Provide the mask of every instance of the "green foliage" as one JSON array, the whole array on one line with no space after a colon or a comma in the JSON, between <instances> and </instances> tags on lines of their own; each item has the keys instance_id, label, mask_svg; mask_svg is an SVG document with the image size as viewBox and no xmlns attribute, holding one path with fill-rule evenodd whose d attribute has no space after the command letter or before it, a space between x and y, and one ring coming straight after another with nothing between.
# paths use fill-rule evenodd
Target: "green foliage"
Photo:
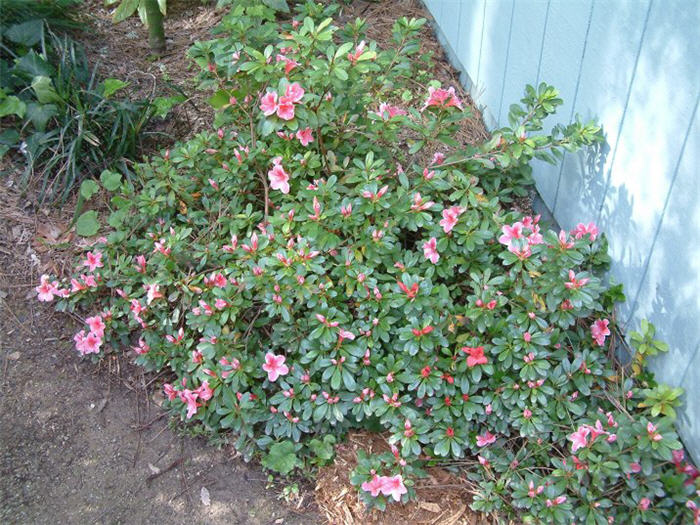
<instances>
[{"instance_id":1,"label":"green foliage","mask_svg":"<svg viewBox=\"0 0 700 525\"><path fill-rule=\"evenodd\" d=\"M684 391L682 388L673 388L665 384L660 384L651 389L645 389L640 392L645 398L638 406L641 408L650 408L651 417L656 417L660 414L667 416L674 420L676 419L676 414L674 408L681 405L680 398Z\"/></svg>"},{"instance_id":2,"label":"green foliage","mask_svg":"<svg viewBox=\"0 0 700 525\"><path fill-rule=\"evenodd\" d=\"M103 236L77 264L70 291L45 276L41 300L58 294L58 310L84 310L89 325L75 336L76 347L83 355L129 351L144 368L171 374L164 388L171 410L210 432L232 438L245 457L260 453L264 467L281 473L330 460L332 443L354 428L387 432L392 452L362 457L351 477L365 503L377 507L416 496L412 486L426 464L477 456L480 465L466 473L478 488L472 508L509 514L516 508L525 522L542 523L670 522L676 516L690 517L684 505L694 491L674 464L681 446L670 417L643 406L642 384L621 374L608 357L607 338L615 327L612 306L622 290L609 290L601 276L609 261L605 239L594 225L581 223L571 232L550 232L536 218L512 211L508 202L534 188L529 163L535 158L551 159L601 139L597 125L578 123L543 131L543 123L561 102L552 86L528 87L522 103L511 108L510 126L496 131L488 143L468 146L454 142L461 121L471 116L454 92L431 82L419 56L418 33L425 21L401 18L392 27L393 47L385 50L366 38L362 20L338 29L330 17L335 7L310 3L299 6L293 23L277 24L271 7L250 1L237 3L223 19L215 41L195 43L190 53L202 70L197 80L218 109L214 127L135 168L136 175L105 196L111 210Z\"/></svg>"}]
</instances>

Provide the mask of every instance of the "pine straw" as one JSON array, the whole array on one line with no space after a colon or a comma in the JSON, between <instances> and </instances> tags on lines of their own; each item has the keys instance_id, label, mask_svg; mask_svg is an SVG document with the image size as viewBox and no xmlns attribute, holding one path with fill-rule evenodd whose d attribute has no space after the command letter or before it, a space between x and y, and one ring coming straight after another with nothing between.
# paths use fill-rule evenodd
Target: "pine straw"
<instances>
[{"instance_id":1,"label":"pine straw","mask_svg":"<svg viewBox=\"0 0 700 525\"><path fill-rule=\"evenodd\" d=\"M384 512L376 510L367 511L356 490L349 481L349 474L357 466L357 451L362 450L369 454L388 452L390 448L385 438L380 434L364 432L351 432L346 442L339 444L336 448L336 457L333 464L321 468L318 474L315 492L315 499L321 514L325 516L328 523L334 525L370 525L391 524L430 525L489 525L494 522L484 516L473 512L467 507L471 501L468 481L442 468L434 467L426 469L428 477L416 480L417 499L407 504L390 503Z\"/></svg>"}]
</instances>

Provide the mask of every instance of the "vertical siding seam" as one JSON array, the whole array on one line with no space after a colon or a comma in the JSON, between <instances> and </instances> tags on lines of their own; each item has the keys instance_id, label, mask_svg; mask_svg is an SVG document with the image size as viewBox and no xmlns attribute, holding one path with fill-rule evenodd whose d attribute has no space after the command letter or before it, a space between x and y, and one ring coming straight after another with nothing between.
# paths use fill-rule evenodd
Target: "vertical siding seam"
<instances>
[{"instance_id":1,"label":"vertical siding seam","mask_svg":"<svg viewBox=\"0 0 700 525\"><path fill-rule=\"evenodd\" d=\"M480 89L480 74L483 45L485 29L486 21L486 0L483 0L482 21L481 35L480 38L479 55L477 69L477 75L476 79L477 89Z\"/></svg>"},{"instance_id":2,"label":"vertical siding seam","mask_svg":"<svg viewBox=\"0 0 700 525\"><path fill-rule=\"evenodd\" d=\"M461 68L464 72L468 74L466 66L462 63L462 59L460 55L460 47L462 20L461 16L462 14L462 1L459 4L459 9L457 17L458 21L457 26L457 37L454 48L454 52L456 59L462 67Z\"/></svg>"},{"instance_id":3,"label":"vertical siding seam","mask_svg":"<svg viewBox=\"0 0 700 525\"><path fill-rule=\"evenodd\" d=\"M695 117L700 100L700 91L696 97L695 104L690 119L678 158L673 173L668 191L665 198L663 208L655 230L651 246L645 259L644 268L634 300L631 305L629 316L623 326L626 330L635 312L642 287L647 276L651 258L656 246L657 242L676 181L689 136L695 122Z\"/></svg>"},{"instance_id":4,"label":"vertical siding seam","mask_svg":"<svg viewBox=\"0 0 700 525\"><path fill-rule=\"evenodd\" d=\"M508 34L508 38L502 82L501 87L500 101L499 104L497 120L497 125L501 127L501 118L505 86L506 77L509 63L509 57L512 38L512 32L514 15L515 5L515 0L511 0L511 8L509 29Z\"/></svg>"},{"instance_id":5,"label":"vertical siding seam","mask_svg":"<svg viewBox=\"0 0 700 525\"><path fill-rule=\"evenodd\" d=\"M614 147L603 193L601 197L601 201L596 218L596 223L600 222L605 201L611 182L611 175L618 148L623 127L632 90L635 80L640 56L647 29L651 11L654 0L649 0L648 6L639 43L636 54L632 74L628 88L622 115L618 129L617 139Z\"/></svg>"},{"instance_id":6,"label":"vertical siding seam","mask_svg":"<svg viewBox=\"0 0 700 525\"><path fill-rule=\"evenodd\" d=\"M591 26L595 3L595 0L592 0L586 29L584 37L584 41L579 65L576 85L572 102L572 107L569 119L569 123L573 121L580 85L583 66L587 48L589 34ZM552 209L552 214L556 216L556 212L561 182L563 174L563 170L567 155L565 150L560 165L560 166Z\"/></svg>"},{"instance_id":7,"label":"vertical siding seam","mask_svg":"<svg viewBox=\"0 0 700 525\"><path fill-rule=\"evenodd\" d=\"M537 70L536 81L536 88L540 82L540 76L542 60L544 47L546 38L548 21L550 10L551 0L548 0L547 3L545 15L542 37L541 41L539 58Z\"/></svg>"},{"instance_id":8,"label":"vertical siding seam","mask_svg":"<svg viewBox=\"0 0 700 525\"><path fill-rule=\"evenodd\" d=\"M687 362L687 367L682 375L680 381L676 384L679 386L683 385L693 362L700 351L700 342L696 347L691 358ZM688 408L687 402L685 407Z\"/></svg>"}]
</instances>

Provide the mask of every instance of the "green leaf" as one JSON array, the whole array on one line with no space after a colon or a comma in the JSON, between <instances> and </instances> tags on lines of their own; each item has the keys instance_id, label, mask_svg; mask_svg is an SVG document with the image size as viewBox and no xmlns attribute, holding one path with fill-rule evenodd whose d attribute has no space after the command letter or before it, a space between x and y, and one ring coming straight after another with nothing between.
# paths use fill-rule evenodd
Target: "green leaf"
<instances>
[{"instance_id":1,"label":"green leaf","mask_svg":"<svg viewBox=\"0 0 700 525\"><path fill-rule=\"evenodd\" d=\"M14 70L29 79L31 79L37 76L51 76L53 73L53 69L48 62L33 50L23 56L15 65Z\"/></svg>"},{"instance_id":2,"label":"green leaf","mask_svg":"<svg viewBox=\"0 0 700 525\"><path fill-rule=\"evenodd\" d=\"M27 109L27 105L16 96L10 96L0 101L0 118L10 115L15 115L19 117L19 118L23 118Z\"/></svg>"},{"instance_id":3,"label":"green leaf","mask_svg":"<svg viewBox=\"0 0 700 525\"><path fill-rule=\"evenodd\" d=\"M77 219L75 227L77 234L84 237L89 237L95 235L99 229L99 222L97 216L97 212L93 210L90 210L85 212Z\"/></svg>"},{"instance_id":4,"label":"green leaf","mask_svg":"<svg viewBox=\"0 0 700 525\"><path fill-rule=\"evenodd\" d=\"M54 102L62 102L62 98L58 94L54 88L51 79L47 76L38 76L33 79L31 86L35 93L38 101L43 104L46 104Z\"/></svg>"},{"instance_id":5,"label":"green leaf","mask_svg":"<svg viewBox=\"0 0 700 525\"><path fill-rule=\"evenodd\" d=\"M123 0L122 2L116 10L113 16L113 22L116 23L120 22L124 20L133 14L137 9L141 0Z\"/></svg>"},{"instance_id":6,"label":"green leaf","mask_svg":"<svg viewBox=\"0 0 700 525\"><path fill-rule=\"evenodd\" d=\"M56 105L52 104L42 104L31 102L27 106L26 118L32 122L32 124L37 131L45 131L47 124L50 119L58 114L58 109Z\"/></svg>"},{"instance_id":7,"label":"green leaf","mask_svg":"<svg viewBox=\"0 0 700 525\"><path fill-rule=\"evenodd\" d=\"M186 100L185 96L180 95L172 97L157 97L152 100L152 105L154 109L154 116L158 118L162 118L166 117L168 113L172 110L172 108Z\"/></svg>"},{"instance_id":8,"label":"green leaf","mask_svg":"<svg viewBox=\"0 0 700 525\"><path fill-rule=\"evenodd\" d=\"M34 19L23 23L11 25L3 34L3 37L13 42L27 47L31 47L37 44L41 41L43 34L43 21L40 19Z\"/></svg>"},{"instance_id":9,"label":"green leaf","mask_svg":"<svg viewBox=\"0 0 700 525\"><path fill-rule=\"evenodd\" d=\"M157 0L159 8L159 9L164 16L167 15L167 0Z\"/></svg>"},{"instance_id":10,"label":"green leaf","mask_svg":"<svg viewBox=\"0 0 700 525\"><path fill-rule=\"evenodd\" d=\"M230 93L225 90L219 90L211 97L210 97L208 101L210 105L216 109L220 109L224 107L229 105L230 97Z\"/></svg>"},{"instance_id":11,"label":"green leaf","mask_svg":"<svg viewBox=\"0 0 700 525\"><path fill-rule=\"evenodd\" d=\"M286 0L262 0L262 3L271 8L277 11L281 11L287 13L291 12Z\"/></svg>"},{"instance_id":12,"label":"green leaf","mask_svg":"<svg viewBox=\"0 0 700 525\"><path fill-rule=\"evenodd\" d=\"M262 463L264 467L285 475L290 473L296 467L300 465L300 461L296 455L296 446L290 441L283 441L283 442L272 445L268 454L262 458Z\"/></svg>"},{"instance_id":13,"label":"green leaf","mask_svg":"<svg viewBox=\"0 0 700 525\"><path fill-rule=\"evenodd\" d=\"M104 188L109 191L116 191L120 187L122 178L121 174L119 173L108 170L104 170L100 175L100 180Z\"/></svg>"},{"instance_id":14,"label":"green leaf","mask_svg":"<svg viewBox=\"0 0 700 525\"><path fill-rule=\"evenodd\" d=\"M105 98L109 98L113 94L129 85L129 83L113 78L108 78L103 81L104 90L103 94Z\"/></svg>"},{"instance_id":15,"label":"green leaf","mask_svg":"<svg viewBox=\"0 0 700 525\"><path fill-rule=\"evenodd\" d=\"M82 197L86 200L88 200L95 194L99 191L99 186L94 180L90 179L85 179L82 183L80 187L80 193Z\"/></svg>"}]
</instances>

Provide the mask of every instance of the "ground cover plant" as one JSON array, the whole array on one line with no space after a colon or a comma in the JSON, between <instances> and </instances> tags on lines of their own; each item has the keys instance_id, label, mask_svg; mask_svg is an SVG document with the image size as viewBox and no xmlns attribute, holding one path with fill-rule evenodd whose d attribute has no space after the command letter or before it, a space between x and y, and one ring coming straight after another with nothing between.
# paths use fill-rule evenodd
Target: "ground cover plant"
<instances>
[{"instance_id":1,"label":"ground cover plant","mask_svg":"<svg viewBox=\"0 0 700 525\"><path fill-rule=\"evenodd\" d=\"M143 130L153 116L160 113L158 100L142 99L133 99L127 95L129 82L114 78L101 79L96 64L89 64L82 45L73 40L65 31L78 28L76 9L81 0L24 1L6 0L1 8L0 30L3 40L0 50L0 116L3 120L3 130L0 134L0 158L14 148L26 158L26 164L22 184L37 183L40 188L39 198L43 200L64 200L80 181L100 173L104 168L119 169L126 173L125 160L137 157Z\"/></svg>"},{"instance_id":2,"label":"ground cover plant","mask_svg":"<svg viewBox=\"0 0 700 525\"><path fill-rule=\"evenodd\" d=\"M462 148L452 137L469 110L450 87L437 85L422 74L416 34L424 21L399 19L394 27L395 48L382 49L365 38L361 19L340 30L332 24L333 6L302 4L293 19L278 23L270 6L240 1L222 21L217 40L195 44L190 54L201 67L200 85L213 91L211 101L219 110L213 128L137 167L132 181L106 170L99 179L110 211L101 236L85 248L69 281L42 276L37 298L85 316L85 328L74 337L78 352L99 358L112 352L130 352L146 369L172 373L164 388L170 407L184 419L231 440L247 457L261 451L263 466L281 473L330 460L334 443L354 427L389 432L394 453L362 458L351 479L368 506L409 499L424 464L477 456L481 468L469 474L480 484L472 508L483 511L517 512L525 522L664 523L697 520L696 470L685 461L673 424L678 393L656 385L642 358L664 348L648 324L632 339L643 355L629 371L614 364L614 304L622 292L600 278L608 262L605 240L594 224L583 222L572 231L546 231L538 217L511 211L512 201L532 189L531 159L551 159L600 140L597 126L578 122L543 132L543 121L561 102L552 86L527 87L523 100L510 108L510 127L495 131L489 143Z\"/></svg>"}]
</instances>

